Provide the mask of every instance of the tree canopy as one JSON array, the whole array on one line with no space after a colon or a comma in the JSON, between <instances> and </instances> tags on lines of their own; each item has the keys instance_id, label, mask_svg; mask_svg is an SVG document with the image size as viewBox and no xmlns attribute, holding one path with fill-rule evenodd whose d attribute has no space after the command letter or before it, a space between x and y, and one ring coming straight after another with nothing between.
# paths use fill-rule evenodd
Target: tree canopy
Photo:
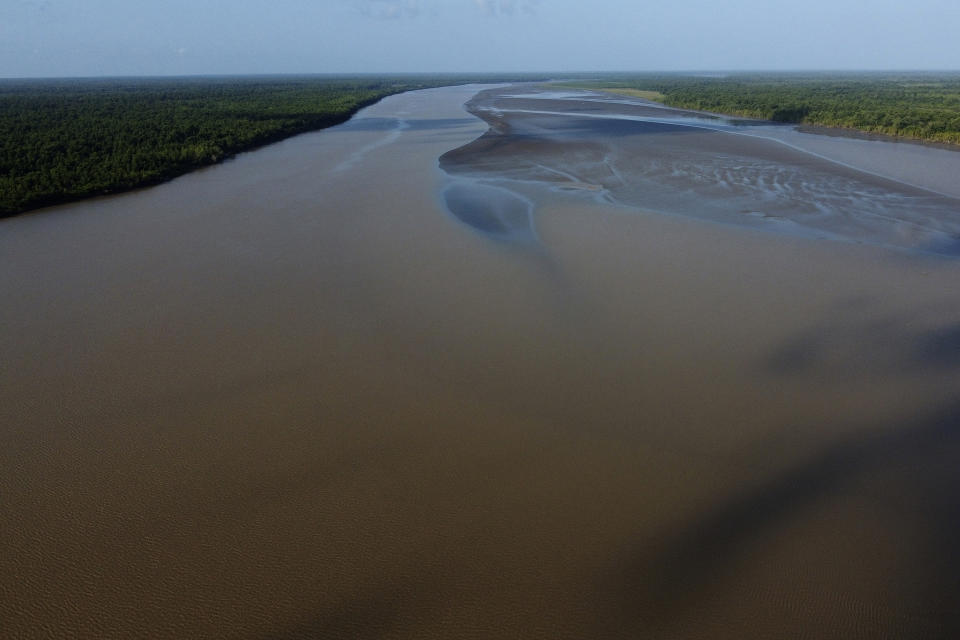
<instances>
[{"instance_id":1,"label":"tree canopy","mask_svg":"<svg viewBox=\"0 0 960 640\"><path fill-rule=\"evenodd\" d=\"M47 205L154 184L243 151L302 132L330 126L346 120L359 109L395 92L474 81L506 81L535 79L527 76L487 78L446 76L334 77L251 77L127 79L0 80L0 217Z\"/></svg>"}]
</instances>

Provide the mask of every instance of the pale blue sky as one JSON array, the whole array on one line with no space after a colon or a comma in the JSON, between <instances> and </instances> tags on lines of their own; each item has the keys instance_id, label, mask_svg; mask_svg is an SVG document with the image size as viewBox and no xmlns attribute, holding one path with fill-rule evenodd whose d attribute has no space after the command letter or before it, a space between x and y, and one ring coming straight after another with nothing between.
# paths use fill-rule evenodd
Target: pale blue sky
<instances>
[{"instance_id":1,"label":"pale blue sky","mask_svg":"<svg viewBox=\"0 0 960 640\"><path fill-rule=\"evenodd\" d=\"M960 0L809 0L781 3L768 0L39 0L0 0L0 77L46 76L376 72L802 69L960 69Z\"/></svg>"}]
</instances>

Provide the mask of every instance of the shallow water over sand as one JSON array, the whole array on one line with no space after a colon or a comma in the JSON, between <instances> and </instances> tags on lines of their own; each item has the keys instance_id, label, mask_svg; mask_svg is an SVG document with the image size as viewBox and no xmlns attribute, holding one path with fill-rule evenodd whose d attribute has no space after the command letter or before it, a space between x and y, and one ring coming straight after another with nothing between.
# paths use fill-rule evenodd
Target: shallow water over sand
<instances>
[{"instance_id":1,"label":"shallow water over sand","mask_svg":"<svg viewBox=\"0 0 960 640\"><path fill-rule=\"evenodd\" d=\"M668 189L649 170L650 157L625 153L613 165L624 181L606 183L578 172L611 143L589 125L577 142L545 136L480 168L490 150L466 147L488 128L461 107L478 88L449 88L392 96L341 127L301 136L152 189L0 221L0 525L0 637L456 638L950 638L958 633L960 450L960 262L928 253L926 240L886 247L893 232L870 221L859 245L844 225L840 242L721 220L731 206L691 169ZM669 199L679 184L707 209L652 215L623 195L632 189ZM539 174L505 175L548 146L553 152ZM651 149L677 165L678 149L661 131ZM470 198L474 185L497 191L493 210ZM841 172L841 177L882 193L888 184ZM720 133L686 134L702 153ZM734 188L737 207L754 197L742 186Z\"/></svg>"},{"instance_id":2,"label":"shallow water over sand","mask_svg":"<svg viewBox=\"0 0 960 640\"><path fill-rule=\"evenodd\" d=\"M960 254L960 195L955 177L960 174L960 153L902 144L847 140L799 134L790 127L671 109L654 103L583 92L579 100L573 92L537 91L518 93L509 88L485 91L470 102L470 109L489 123L492 130L478 141L444 155L442 165L447 171L490 181L537 182L559 188L593 192L605 201L664 213L686 215L771 231L949 255Z\"/></svg>"}]
</instances>

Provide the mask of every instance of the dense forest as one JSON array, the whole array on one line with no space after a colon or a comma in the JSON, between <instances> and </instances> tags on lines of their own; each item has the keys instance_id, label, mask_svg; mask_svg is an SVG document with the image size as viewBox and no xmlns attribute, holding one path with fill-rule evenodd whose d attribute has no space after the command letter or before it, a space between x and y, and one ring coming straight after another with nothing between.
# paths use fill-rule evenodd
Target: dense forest
<instances>
[{"instance_id":1,"label":"dense forest","mask_svg":"<svg viewBox=\"0 0 960 640\"><path fill-rule=\"evenodd\" d=\"M237 153L295 134L336 124L349 118L357 110L391 94L414 89L476 81L508 81L542 79L529 76L488 78L443 76L339 77L331 76L132 79L0 80L0 217L47 205L158 183Z\"/></svg>"},{"instance_id":2,"label":"dense forest","mask_svg":"<svg viewBox=\"0 0 960 640\"><path fill-rule=\"evenodd\" d=\"M0 217L43 206L154 184L252 148L293 135L343 122L359 109L391 94L414 89L472 82L541 81L545 76L447 76L373 77L303 76L125 79L0 80ZM920 140L960 144L960 73L862 74L737 74L710 76L679 74L593 75L576 82L564 81L567 86L636 90L642 95L661 95L667 105L781 121L848 128Z\"/></svg>"},{"instance_id":3,"label":"dense forest","mask_svg":"<svg viewBox=\"0 0 960 640\"><path fill-rule=\"evenodd\" d=\"M588 88L629 89L661 93L666 105L784 122L853 129L917 140L960 144L960 73L918 73L833 73L734 74L709 76L648 74L618 75L564 84Z\"/></svg>"}]
</instances>

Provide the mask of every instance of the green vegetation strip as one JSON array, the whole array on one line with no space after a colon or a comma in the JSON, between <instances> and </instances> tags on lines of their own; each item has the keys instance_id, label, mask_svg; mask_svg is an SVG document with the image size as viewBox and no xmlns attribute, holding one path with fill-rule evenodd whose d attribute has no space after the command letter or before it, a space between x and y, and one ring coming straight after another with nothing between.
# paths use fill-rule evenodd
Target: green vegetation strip
<instances>
[{"instance_id":1,"label":"green vegetation strip","mask_svg":"<svg viewBox=\"0 0 960 640\"><path fill-rule=\"evenodd\" d=\"M523 76L494 78L453 76L329 77L307 76L299 77L25 80L0 80L0 217L44 206L156 184L246 150L304 132L342 123L359 109L389 95L415 89L482 81L517 81L546 79Z\"/></svg>"},{"instance_id":2,"label":"green vegetation strip","mask_svg":"<svg viewBox=\"0 0 960 640\"><path fill-rule=\"evenodd\" d=\"M850 129L922 141L956 144L960 145L960 73L877 73L809 74L733 74L710 77L676 74L653 74L607 75L575 82L563 81L563 86L596 89L618 92L655 92L662 95L661 102L670 106L784 122Z\"/></svg>"},{"instance_id":3,"label":"green vegetation strip","mask_svg":"<svg viewBox=\"0 0 960 640\"><path fill-rule=\"evenodd\" d=\"M44 206L156 184L246 150L290 136L344 122L359 109L389 95L415 89L475 82L543 81L548 78L532 76L447 76L372 77L301 76L135 79L0 80L0 217ZM738 74L710 77L676 74L594 74L577 81L564 80L563 86L601 89L661 101L668 105L780 121L851 129L913 139L960 145L960 73L870 74Z\"/></svg>"}]
</instances>

